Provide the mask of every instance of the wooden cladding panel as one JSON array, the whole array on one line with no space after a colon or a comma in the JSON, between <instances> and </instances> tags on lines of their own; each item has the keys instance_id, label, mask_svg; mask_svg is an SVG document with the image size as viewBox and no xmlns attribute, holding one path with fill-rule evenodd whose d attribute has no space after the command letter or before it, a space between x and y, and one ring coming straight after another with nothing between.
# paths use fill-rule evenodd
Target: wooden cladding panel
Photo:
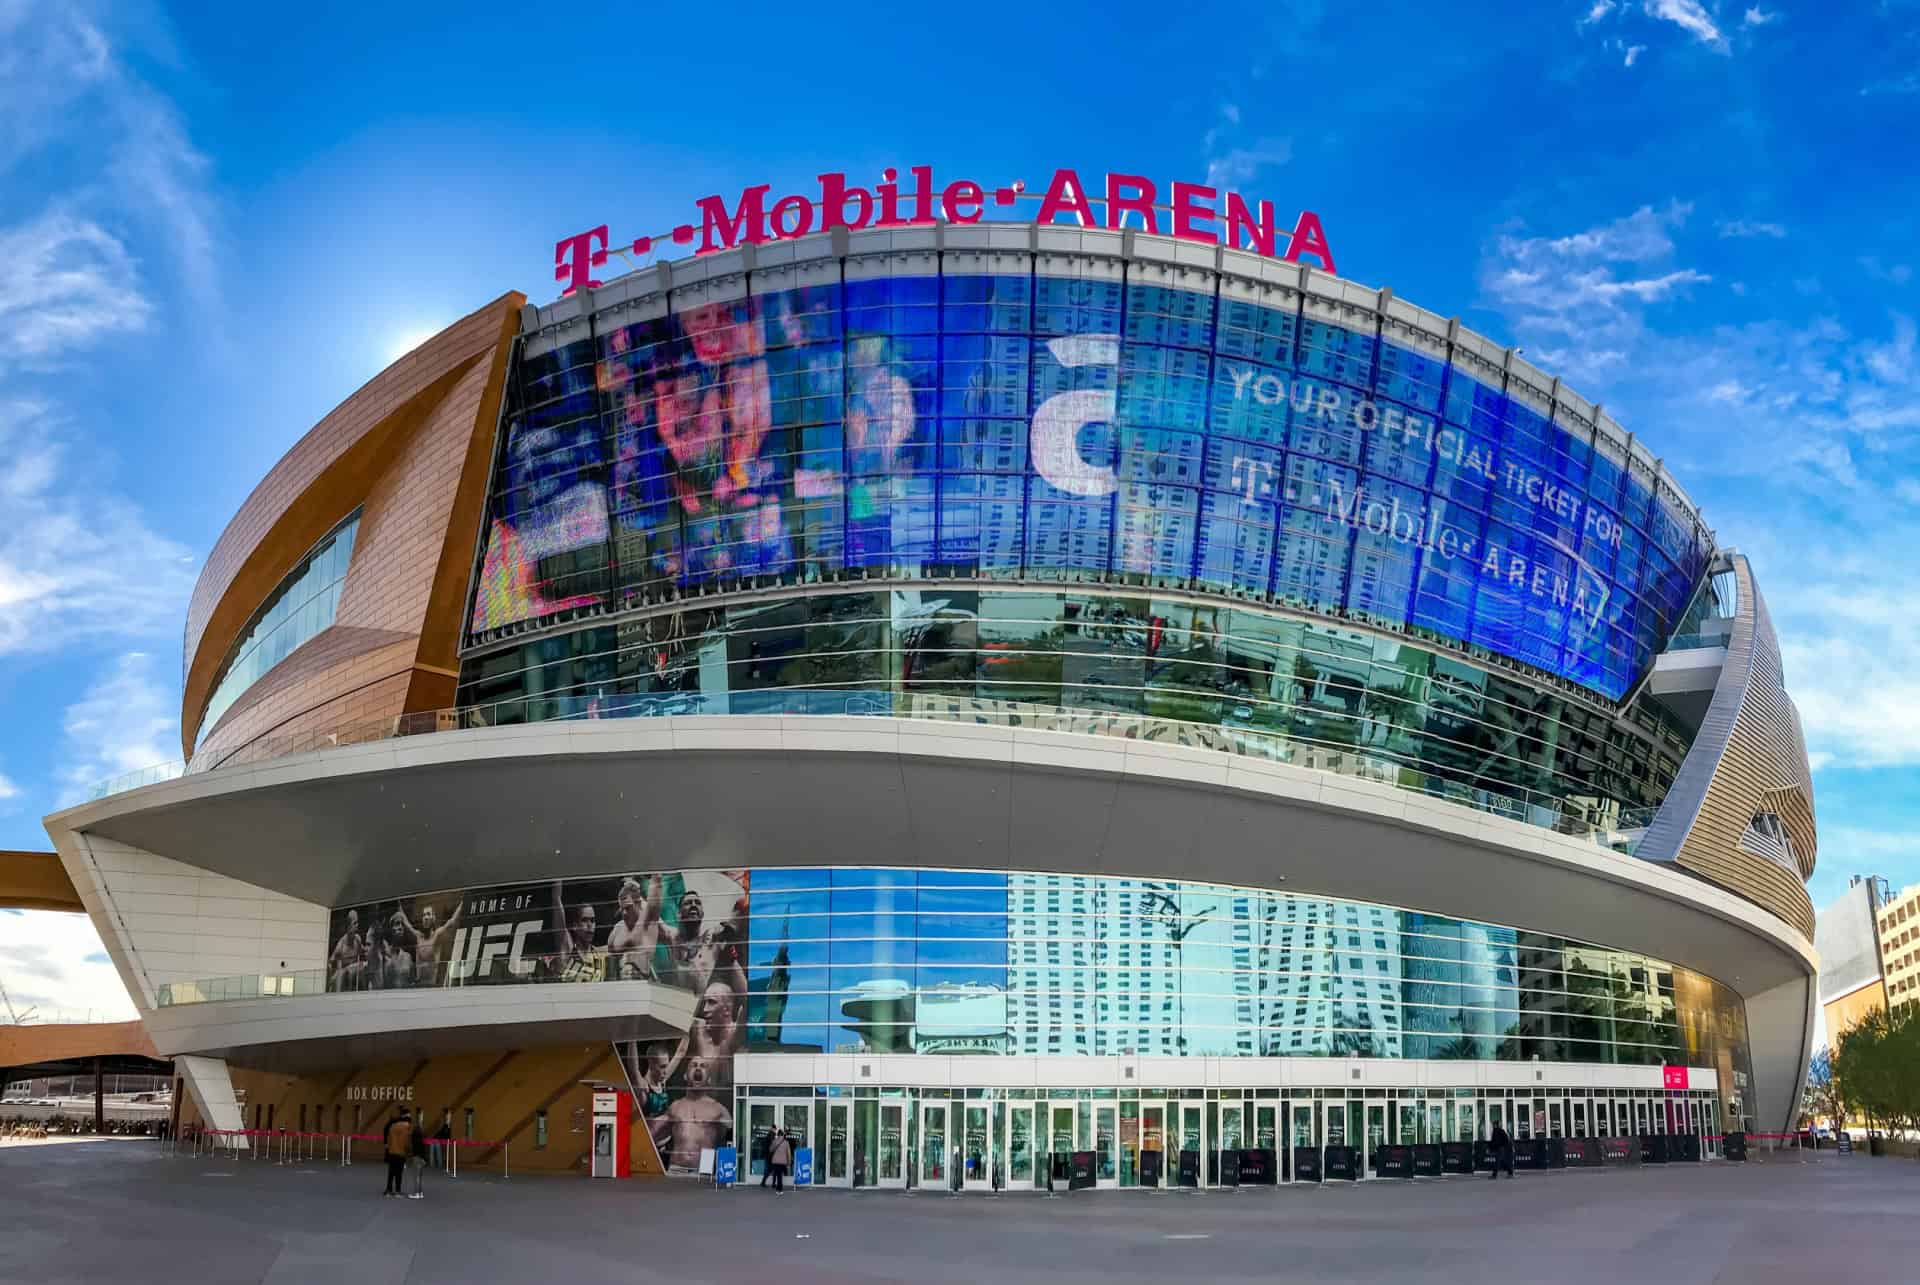
<instances>
[{"instance_id":1,"label":"wooden cladding panel","mask_svg":"<svg viewBox=\"0 0 1920 1285\"><path fill-rule=\"evenodd\" d=\"M1814 930L1814 914L1804 886L1817 858L1813 805L1796 715L1786 694L1777 640L1745 557L1734 558L1742 610L1752 612L1752 670L1728 739L1700 808L1675 859L1678 864L1736 892L1777 915L1811 938ZM1795 846L1799 870L1743 850L1741 844L1757 812L1777 813Z\"/></svg>"},{"instance_id":2,"label":"wooden cladding panel","mask_svg":"<svg viewBox=\"0 0 1920 1285\"><path fill-rule=\"evenodd\" d=\"M475 1141L507 1141L512 1172L584 1172L591 1142L590 1130L575 1131L576 1123L590 1118L591 1092L581 1079L625 1083L611 1044L574 1044L385 1063L296 1077L231 1067L235 1087L244 1091L246 1124L253 1127L253 1104L271 1105L277 1127L298 1129L303 1105L312 1130L333 1133L336 1106L343 1129L352 1127L355 1105L359 1105L361 1132L378 1133L392 1116L391 1089L408 1090L411 1111L433 1133L449 1111L454 1138L463 1138L466 1109L475 1110ZM634 1122L631 1158L634 1173L658 1172L653 1149L640 1122ZM460 1166L497 1170L502 1163L498 1151L463 1147ZM535 1114L547 1111L547 1146L535 1148ZM356 1161L378 1160L378 1143L367 1142L354 1148ZM190 1100L183 1109L183 1123L199 1120Z\"/></svg>"},{"instance_id":3,"label":"wooden cladding panel","mask_svg":"<svg viewBox=\"0 0 1920 1285\"><path fill-rule=\"evenodd\" d=\"M410 676L390 712L429 707L421 701L452 691L433 671L456 667L462 599L476 542L504 375L523 297L511 293L463 319L378 376L311 431L279 463L224 532L201 575L189 616L181 738L189 754L209 691L234 638L266 596L326 530L356 507L362 508L361 528L336 619L339 626L395 632L413 639L413 652L396 671ZM289 710L284 692L276 716L227 717L218 730L218 758L230 755L252 736L347 693L316 686L314 675L300 675L306 708ZM438 582L445 567L458 563L460 585L449 590ZM417 664L429 675L416 688L411 676Z\"/></svg>"}]
</instances>

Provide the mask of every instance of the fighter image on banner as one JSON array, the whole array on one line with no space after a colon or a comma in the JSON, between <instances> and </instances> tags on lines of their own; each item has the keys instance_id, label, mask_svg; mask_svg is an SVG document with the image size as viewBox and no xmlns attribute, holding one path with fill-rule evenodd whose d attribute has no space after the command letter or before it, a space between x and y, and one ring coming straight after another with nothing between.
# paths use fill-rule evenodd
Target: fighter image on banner
<instances>
[{"instance_id":1,"label":"fighter image on banner","mask_svg":"<svg viewBox=\"0 0 1920 1285\"><path fill-rule=\"evenodd\" d=\"M669 1168L693 1171L703 1148L721 1146L732 1131L732 1056L744 1047L749 873L741 869L634 873L438 893L337 908L331 913L328 990L339 991L528 983L581 983L642 980L685 989L695 996L695 1023L684 1038L651 1042L624 1041L618 1048L646 1127Z\"/></svg>"}]
</instances>

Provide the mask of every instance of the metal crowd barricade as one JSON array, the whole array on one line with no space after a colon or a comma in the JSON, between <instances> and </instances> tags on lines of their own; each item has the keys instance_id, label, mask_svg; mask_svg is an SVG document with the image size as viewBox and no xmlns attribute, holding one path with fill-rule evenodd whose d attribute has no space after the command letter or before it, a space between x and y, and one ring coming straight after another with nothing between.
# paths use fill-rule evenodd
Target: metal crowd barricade
<instances>
[{"instance_id":1,"label":"metal crowd barricade","mask_svg":"<svg viewBox=\"0 0 1920 1285\"><path fill-rule=\"evenodd\" d=\"M385 1143L382 1135L274 1129L224 1129L187 1125L169 1137L170 1155L180 1156L183 1138L188 1155L201 1160L224 1150L237 1157L289 1166L317 1158L349 1168L353 1163L353 1142ZM498 1149L501 1157L501 1180L510 1182L510 1143L504 1140L431 1139L426 1142L429 1162L440 1161L449 1177L458 1178L460 1148ZM337 1162L332 1149L337 1141Z\"/></svg>"},{"instance_id":2,"label":"metal crowd barricade","mask_svg":"<svg viewBox=\"0 0 1920 1285\"><path fill-rule=\"evenodd\" d=\"M449 1152L449 1176L458 1178L458 1156L460 1147L471 1147L483 1149L497 1148L501 1151L502 1165L502 1181L510 1181L510 1144L504 1140L493 1141L450 1139L443 1142L437 1141L429 1145L445 1145Z\"/></svg>"}]
</instances>

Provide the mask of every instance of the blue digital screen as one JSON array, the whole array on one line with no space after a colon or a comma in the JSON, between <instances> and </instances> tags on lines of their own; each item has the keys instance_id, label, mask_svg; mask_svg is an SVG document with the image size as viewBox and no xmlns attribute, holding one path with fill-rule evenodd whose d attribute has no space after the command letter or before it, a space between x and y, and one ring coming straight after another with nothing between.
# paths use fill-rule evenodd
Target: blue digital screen
<instances>
[{"instance_id":1,"label":"blue digital screen","mask_svg":"<svg viewBox=\"0 0 1920 1285\"><path fill-rule=\"evenodd\" d=\"M811 581L855 574L1164 585L1216 591L1480 646L1617 698L1631 687L1672 628L1705 564L1705 538L1683 507L1532 409L1430 355L1296 313L1209 294L1114 281L1017 275L896 277L759 294L622 326L604 317L597 335L521 361L513 390L469 629L477 640L526 621L639 606L699 587Z\"/></svg>"}]
</instances>

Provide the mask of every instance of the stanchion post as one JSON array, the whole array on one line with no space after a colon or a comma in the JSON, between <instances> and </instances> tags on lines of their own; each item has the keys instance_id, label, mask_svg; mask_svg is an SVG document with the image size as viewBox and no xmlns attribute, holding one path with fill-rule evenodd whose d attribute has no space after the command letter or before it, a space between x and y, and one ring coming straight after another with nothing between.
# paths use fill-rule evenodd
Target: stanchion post
<instances>
[{"instance_id":1,"label":"stanchion post","mask_svg":"<svg viewBox=\"0 0 1920 1285\"><path fill-rule=\"evenodd\" d=\"M510 1181L510 1144L503 1142L503 1181Z\"/></svg>"},{"instance_id":2,"label":"stanchion post","mask_svg":"<svg viewBox=\"0 0 1920 1285\"><path fill-rule=\"evenodd\" d=\"M452 1165L450 1177L457 1178L457 1165L459 1140L455 1139L450 1143L452 1154Z\"/></svg>"}]
</instances>

